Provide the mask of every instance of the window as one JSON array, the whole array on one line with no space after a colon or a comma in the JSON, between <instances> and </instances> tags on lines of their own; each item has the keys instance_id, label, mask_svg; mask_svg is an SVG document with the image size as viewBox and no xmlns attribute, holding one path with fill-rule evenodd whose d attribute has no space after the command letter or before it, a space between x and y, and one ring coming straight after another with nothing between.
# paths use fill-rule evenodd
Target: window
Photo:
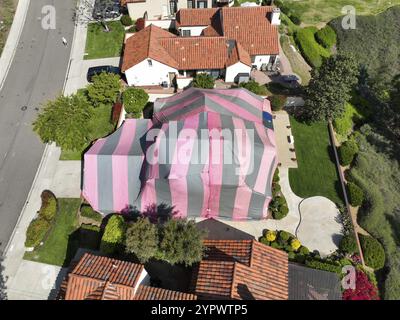
<instances>
[{"instance_id":1,"label":"window","mask_svg":"<svg viewBox=\"0 0 400 320\"><path fill-rule=\"evenodd\" d=\"M197 8L207 8L207 1L198 1L197 4Z\"/></svg>"},{"instance_id":2,"label":"window","mask_svg":"<svg viewBox=\"0 0 400 320\"><path fill-rule=\"evenodd\" d=\"M172 15L176 13L177 11L177 1L175 0L170 0L169 5L170 3L170 14Z\"/></svg>"},{"instance_id":3,"label":"window","mask_svg":"<svg viewBox=\"0 0 400 320\"><path fill-rule=\"evenodd\" d=\"M182 36L185 37L190 37L191 35L191 31L189 30L182 30Z\"/></svg>"},{"instance_id":4,"label":"window","mask_svg":"<svg viewBox=\"0 0 400 320\"><path fill-rule=\"evenodd\" d=\"M147 60L149 68L150 67L152 67L152 60L148 59L150 60Z\"/></svg>"},{"instance_id":5,"label":"window","mask_svg":"<svg viewBox=\"0 0 400 320\"><path fill-rule=\"evenodd\" d=\"M188 0L187 3L187 8L190 9L195 8L194 4L194 0Z\"/></svg>"}]
</instances>

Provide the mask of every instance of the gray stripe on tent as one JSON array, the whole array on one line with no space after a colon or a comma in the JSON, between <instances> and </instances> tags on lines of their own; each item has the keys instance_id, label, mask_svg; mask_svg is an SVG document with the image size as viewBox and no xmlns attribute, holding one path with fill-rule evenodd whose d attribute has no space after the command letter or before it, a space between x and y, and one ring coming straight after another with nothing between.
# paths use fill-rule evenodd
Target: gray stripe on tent
<instances>
[{"instance_id":1,"label":"gray stripe on tent","mask_svg":"<svg viewBox=\"0 0 400 320\"><path fill-rule=\"evenodd\" d=\"M108 155L97 155L98 173L98 191L99 207L100 211L105 213L113 211L113 184L112 161L112 156Z\"/></svg>"},{"instance_id":2,"label":"gray stripe on tent","mask_svg":"<svg viewBox=\"0 0 400 320\"><path fill-rule=\"evenodd\" d=\"M167 178L169 175L171 170L172 164L173 159L177 141L176 139L179 135L182 130L184 125L184 121L176 121L176 133L175 129L171 129L171 122L170 124L165 132L165 134L163 137L163 141L161 141L159 152L160 156L159 159L164 159L160 157L163 156L167 163L159 164L159 172L160 178Z\"/></svg>"},{"instance_id":3,"label":"gray stripe on tent","mask_svg":"<svg viewBox=\"0 0 400 320\"><path fill-rule=\"evenodd\" d=\"M132 156L128 156L128 185L129 201L129 205L133 206L138 206L140 209L140 203L141 202L137 203L138 196L140 195L141 189L141 181L140 176L142 168L143 160L142 156L134 156L130 155Z\"/></svg>"},{"instance_id":4,"label":"gray stripe on tent","mask_svg":"<svg viewBox=\"0 0 400 320\"><path fill-rule=\"evenodd\" d=\"M133 142L128 153L130 155L143 155L146 149L145 148L145 144L146 138L145 133L147 132L148 128L148 123L150 120L137 119L139 120L136 120L136 125L135 136L133 140Z\"/></svg>"},{"instance_id":5,"label":"gray stripe on tent","mask_svg":"<svg viewBox=\"0 0 400 320\"><path fill-rule=\"evenodd\" d=\"M255 192L253 192L251 197L250 204L248 212L248 218L260 220L263 216L263 208L266 198L265 196L259 193Z\"/></svg>"},{"instance_id":6,"label":"gray stripe on tent","mask_svg":"<svg viewBox=\"0 0 400 320\"><path fill-rule=\"evenodd\" d=\"M219 93L215 93L217 94L212 94L214 95L224 99L233 103L234 104L238 105L243 109L256 116L261 120L262 118L262 110L256 108L251 104L244 100L238 97L227 95L226 95Z\"/></svg>"},{"instance_id":7,"label":"gray stripe on tent","mask_svg":"<svg viewBox=\"0 0 400 320\"><path fill-rule=\"evenodd\" d=\"M181 116L190 112L198 108L199 108L205 104L204 101L204 99L198 99L186 106L181 109L179 109L165 117L167 119L173 119L177 117L177 116Z\"/></svg>"},{"instance_id":8,"label":"gray stripe on tent","mask_svg":"<svg viewBox=\"0 0 400 320\"><path fill-rule=\"evenodd\" d=\"M272 181L274 173L274 170L276 161L276 157L275 155L272 161L271 166L270 166L267 178L267 182L265 191L265 195L268 196L272 196L272 191L271 189L272 185Z\"/></svg>"},{"instance_id":9,"label":"gray stripe on tent","mask_svg":"<svg viewBox=\"0 0 400 320\"><path fill-rule=\"evenodd\" d=\"M158 206L162 204L164 204L170 206L172 201L170 187L169 180L167 179L155 179L156 200Z\"/></svg>"},{"instance_id":10,"label":"gray stripe on tent","mask_svg":"<svg viewBox=\"0 0 400 320\"><path fill-rule=\"evenodd\" d=\"M123 126L122 126L119 128L113 133L107 137L105 142L98 154L101 155L112 155L117 147L120 140L121 135L123 130Z\"/></svg>"},{"instance_id":11,"label":"gray stripe on tent","mask_svg":"<svg viewBox=\"0 0 400 320\"><path fill-rule=\"evenodd\" d=\"M188 206L187 217L199 217L201 213L203 205L203 201L204 193L203 183L200 175L189 175L186 177L187 187Z\"/></svg>"},{"instance_id":12,"label":"gray stripe on tent","mask_svg":"<svg viewBox=\"0 0 400 320\"><path fill-rule=\"evenodd\" d=\"M264 150L265 146L262 141L253 123L248 121L245 121L246 130L252 130L254 139L253 144L251 148L251 157L253 163L252 168L252 172L247 174L245 180L246 184L252 189L253 189L256 183L257 177L264 172L260 172L260 168Z\"/></svg>"},{"instance_id":13,"label":"gray stripe on tent","mask_svg":"<svg viewBox=\"0 0 400 320\"><path fill-rule=\"evenodd\" d=\"M235 127L233 123L233 119L231 117L221 116L221 125L223 129L229 129L231 132L233 140L229 141L224 140L224 158L225 156L226 144L231 142L231 149L227 152L232 152L232 159L231 164L223 162L222 182L220 194L220 216L228 218L232 218L234 206L237 194L238 185L239 181L239 177L236 170L240 166L236 162L238 153L237 140L234 136L234 131Z\"/></svg>"},{"instance_id":14,"label":"gray stripe on tent","mask_svg":"<svg viewBox=\"0 0 400 320\"><path fill-rule=\"evenodd\" d=\"M159 104L158 103L156 107L163 112L168 110L168 108L172 107L179 104L183 103L188 100L194 99L195 97L199 98L203 98L204 96L201 91L195 90L191 90L193 91L189 94L183 95L182 98L172 101L164 103L163 105Z\"/></svg>"}]
</instances>

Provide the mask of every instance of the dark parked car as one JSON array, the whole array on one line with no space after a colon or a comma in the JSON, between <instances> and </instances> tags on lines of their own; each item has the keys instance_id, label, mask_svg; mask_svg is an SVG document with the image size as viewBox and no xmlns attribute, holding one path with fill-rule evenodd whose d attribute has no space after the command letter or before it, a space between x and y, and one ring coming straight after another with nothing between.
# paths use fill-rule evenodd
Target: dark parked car
<instances>
[{"instance_id":1,"label":"dark parked car","mask_svg":"<svg viewBox=\"0 0 400 320\"><path fill-rule=\"evenodd\" d=\"M88 69L87 76L87 80L88 82L92 82L92 77L103 72L117 74L117 75L121 75L121 71L120 68L112 66L95 66L97 67L92 67Z\"/></svg>"}]
</instances>

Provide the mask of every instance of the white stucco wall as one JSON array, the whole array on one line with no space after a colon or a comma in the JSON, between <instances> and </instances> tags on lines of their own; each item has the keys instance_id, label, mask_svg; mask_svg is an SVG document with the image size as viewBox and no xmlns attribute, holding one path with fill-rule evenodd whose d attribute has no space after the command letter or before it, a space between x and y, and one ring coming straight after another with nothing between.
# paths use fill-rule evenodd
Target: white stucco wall
<instances>
[{"instance_id":1,"label":"white stucco wall","mask_svg":"<svg viewBox=\"0 0 400 320\"><path fill-rule=\"evenodd\" d=\"M257 55L257 57L256 55L253 63L252 61L252 65L256 65L258 70L259 69L260 69L263 63L264 64L268 64L270 60L270 55Z\"/></svg>"},{"instance_id":2,"label":"white stucco wall","mask_svg":"<svg viewBox=\"0 0 400 320\"><path fill-rule=\"evenodd\" d=\"M241 62L237 62L237 63L230 66L226 69L225 80L225 82L233 82L235 81L235 77L240 73L246 73L250 74L251 68L251 67L246 65Z\"/></svg>"},{"instance_id":3,"label":"white stucco wall","mask_svg":"<svg viewBox=\"0 0 400 320\"><path fill-rule=\"evenodd\" d=\"M191 34L189 35L192 36L200 36L202 32L208 26L194 26L192 27L187 26L183 27L180 27L179 30L181 36L183 36L183 31L185 31L189 30Z\"/></svg>"},{"instance_id":4,"label":"white stucco wall","mask_svg":"<svg viewBox=\"0 0 400 320\"><path fill-rule=\"evenodd\" d=\"M180 78L178 77L176 78L177 84L178 89L183 89L190 85L193 80L194 79L190 77L188 78Z\"/></svg>"},{"instance_id":5,"label":"white stucco wall","mask_svg":"<svg viewBox=\"0 0 400 320\"><path fill-rule=\"evenodd\" d=\"M166 19L164 20L146 20L145 23L145 27L146 27L152 24L163 29L167 29L166 30L173 28L174 30L175 26L175 19Z\"/></svg>"},{"instance_id":6,"label":"white stucco wall","mask_svg":"<svg viewBox=\"0 0 400 320\"><path fill-rule=\"evenodd\" d=\"M161 63L153 59L145 59L145 60L125 71L126 78L129 86L139 86L160 85L163 81L167 81L169 84L169 73L172 72L177 73L178 71L176 69ZM149 66L148 60L152 60L152 66Z\"/></svg>"}]
</instances>

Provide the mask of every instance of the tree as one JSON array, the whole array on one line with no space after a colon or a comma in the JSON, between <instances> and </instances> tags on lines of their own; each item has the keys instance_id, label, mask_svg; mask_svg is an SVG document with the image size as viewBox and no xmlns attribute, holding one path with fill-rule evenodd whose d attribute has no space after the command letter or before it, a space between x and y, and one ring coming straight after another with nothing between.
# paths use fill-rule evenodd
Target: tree
<instances>
[{"instance_id":1,"label":"tree","mask_svg":"<svg viewBox=\"0 0 400 320\"><path fill-rule=\"evenodd\" d=\"M326 120L331 121L336 118L342 116L345 110L345 103L351 99L350 93L353 87L357 82L357 77L359 73L357 63L353 56L348 54L339 54L330 57L323 62L320 68L312 70L312 78L307 89L307 96L304 108L304 115L307 120L316 121Z\"/></svg>"},{"instance_id":2,"label":"tree","mask_svg":"<svg viewBox=\"0 0 400 320\"><path fill-rule=\"evenodd\" d=\"M44 106L42 111L36 120L33 124L34 130L40 137L43 142L46 143L54 142L63 149L74 150L79 150L90 141L90 133L85 128L86 123L89 121L92 111L88 101L81 95L73 95L69 96L58 96L55 100L47 102Z\"/></svg>"},{"instance_id":3,"label":"tree","mask_svg":"<svg viewBox=\"0 0 400 320\"><path fill-rule=\"evenodd\" d=\"M204 233L197 228L194 221L188 221L184 219L169 219L163 226L161 230L161 235L160 250L165 260L172 264L184 263L187 267L202 260L204 248L203 247L203 241Z\"/></svg>"},{"instance_id":4,"label":"tree","mask_svg":"<svg viewBox=\"0 0 400 320\"><path fill-rule=\"evenodd\" d=\"M358 147L355 141L351 140L348 140L343 143L339 148L338 152L341 165L346 166L350 164L353 160L358 151Z\"/></svg>"},{"instance_id":5,"label":"tree","mask_svg":"<svg viewBox=\"0 0 400 320\"><path fill-rule=\"evenodd\" d=\"M258 95L266 95L267 93L266 87L264 85L260 85L259 83L254 80L249 80L251 81L239 83L239 87L240 87L244 88Z\"/></svg>"},{"instance_id":6,"label":"tree","mask_svg":"<svg viewBox=\"0 0 400 320\"><path fill-rule=\"evenodd\" d=\"M366 265L376 270L383 268L385 264L385 252L380 242L374 238L370 236L366 236L360 234L359 237L362 250Z\"/></svg>"},{"instance_id":7,"label":"tree","mask_svg":"<svg viewBox=\"0 0 400 320\"><path fill-rule=\"evenodd\" d=\"M359 206L363 203L364 199L364 194L363 190L354 183L350 182L347 185L348 192L349 196L349 201L351 205L355 207Z\"/></svg>"},{"instance_id":8,"label":"tree","mask_svg":"<svg viewBox=\"0 0 400 320\"><path fill-rule=\"evenodd\" d=\"M134 88L127 88L123 93L122 97L124 105L124 107L127 113L132 115L135 118L139 118L142 114L142 112L148 101L149 97L147 93L142 89Z\"/></svg>"},{"instance_id":9,"label":"tree","mask_svg":"<svg viewBox=\"0 0 400 320\"><path fill-rule=\"evenodd\" d=\"M283 95L274 95L269 98L271 105L273 111L277 111L282 110L286 103L287 99L287 97Z\"/></svg>"},{"instance_id":10,"label":"tree","mask_svg":"<svg viewBox=\"0 0 400 320\"><path fill-rule=\"evenodd\" d=\"M354 235L353 234L349 234L344 236L343 236L340 242L339 246L340 250L344 252L349 254L353 254L358 252L358 248L356 240Z\"/></svg>"},{"instance_id":11,"label":"tree","mask_svg":"<svg viewBox=\"0 0 400 320\"><path fill-rule=\"evenodd\" d=\"M73 21L74 19L75 24L81 24L86 25L87 23L95 21L100 23L104 28L105 33L110 31L110 30L106 22L106 12L107 8L111 7L115 4L115 0L105 0L97 1L83 0L79 0L79 4L74 12ZM101 3L102 11L96 9L94 5L99 4ZM95 15L92 14L96 11Z\"/></svg>"},{"instance_id":12,"label":"tree","mask_svg":"<svg viewBox=\"0 0 400 320\"><path fill-rule=\"evenodd\" d=\"M193 87L200 88L209 89L213 89L215 84L215 80L214 79L211 75L204 73L198 73L194 79L193 82Z\"/></svg>"},{"instance_id":13,"label":"tree","mask_svg":"<svg viewBox=\"0 0 400 320\"><path fill-rule=\"evenodd\" d=\"M121 87L120 80L120 76L115 74L103 72L92 77L94 82L87 86L87 93L90 100L94 106L98 106L102 104L111 104L115 103L118 97Z\"/></svg>"},{"instance_id":14,"label":"tree","mask_svg":"<svg viewBox=\"0 0 400 320\"><path fill-rule=\"evenodd\" d=\"M103 235L101 240L100 247L100 251L106 255L110 255L115 253L120 250L124 243L125 238L126 226L124 219L121 215L113 215L109 220L107 224Z\"/></svg>"},{"instance_id":15,"label":"tree","mask_svg":"<svg viewBox=\"0 0 400 320\"><path fill-rule=\"evenodd\" d=\"M141 263L146 263L150 259L156 255L158 248L158 231L156 226L150 222L148 218L138 218L138 220L128 226L126 234L125 247L126 252L135 254Z\"/></svg>"}]
</instances>

